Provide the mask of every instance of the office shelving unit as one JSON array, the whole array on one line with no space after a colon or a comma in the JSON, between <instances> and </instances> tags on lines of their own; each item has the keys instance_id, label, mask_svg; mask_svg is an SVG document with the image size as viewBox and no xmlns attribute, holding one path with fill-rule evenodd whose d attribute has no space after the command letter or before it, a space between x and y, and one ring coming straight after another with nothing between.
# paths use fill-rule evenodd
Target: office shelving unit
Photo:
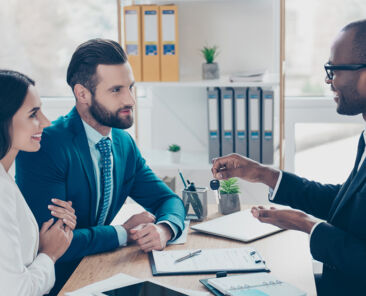
<instances>
[{"instance_id":1,"label":"office shelving unit","mask_svg":"<svg viewBox=\"0 0 366 296\"><path fill-rule=\"evenodd\" d=\"M189 116L189 112L171 95L175 92L178 97L186 91L189 102L201 110L202 114L207 112L205 91L207 87L258 87L275 89L275 150L277 150L275 157L275 167L283 168L284 160L284 77L283 73L284 51L284 14L285 0L256 1L250 0L183 0L167 1L163 0L139 1L116 0L119 24L118 38L122 45L124 41L121 12L124 5L137 4L158 4L176 3L178 7L181 78L179 82L139 82L135 84L138 90L163 102L169 110L177 109ZM253 63L267 61L266 67L270 68L270 78L263 82L241 82L231 83L224 74L220 80L202 80L198 77L201 73L199 61L203 62L199 56L200 40L209 30L216 31L208 35L206 41L223 42L221 58L226 50L226 61L219 62L222 73L233 72L235 66L241 67L235 70L239 71L246 65L253 68ZM136 118L135 137L149 164L155 169L166 169L185 168L193 170L198 169L207 170L210 166L207 161L208 153L201 149L194 151L183 149L182 154L182 162L178 165L170 163L168 152L161 147L155 147L154 143L146 150L144 146L144 141L139 124L141 116L141 106L137 106L136 111ZM254 45L250 45L255 37L260 37L261 32L269 39L271 44L266 48L262 48L257 52L253 52ZM262 13L272 19L263 27L255 28ZM197 13L190 9L202 9L203 16L202 23L197 22ZM238 31L227 34L228 23L233 23ZM208 138L204 128L198 129L196 139L203 136ZM241 49L244 53L242 59L237 46L241 46L248 41L248 46ZM249 38L246 42L236 40L241 34ZM197 32L198 37L195 39L188 36L189 32ZM231 8L234 15L227 23L225 17L227 18ZM245 51L247 47L251 48L250 56L246 60ZM201 126L205 126L207 122L207 117L202 115ZM175 133L163 130L164 138ZM258 15L244 14L247 8ZM230 64L230 59L235 60L239 65ZM238 13L238 9L243 9L243 17ZM200 147L204 146L204 141L199 144L192 144ZM229 50L233 51L233 57L229 57ZM182 123L182 119L177 118L177 123ZM261 45L265 44L268 40L262 40ZM198 45L194 49L192 43ZM190 118L198 116L198 112ZM252 22L254 28L250 28ZM197 26L192 28L192 24ZM271 28L269 33L267 28ZM178 118L180 114L175 114Z\"/></svg>"}]
</instances>

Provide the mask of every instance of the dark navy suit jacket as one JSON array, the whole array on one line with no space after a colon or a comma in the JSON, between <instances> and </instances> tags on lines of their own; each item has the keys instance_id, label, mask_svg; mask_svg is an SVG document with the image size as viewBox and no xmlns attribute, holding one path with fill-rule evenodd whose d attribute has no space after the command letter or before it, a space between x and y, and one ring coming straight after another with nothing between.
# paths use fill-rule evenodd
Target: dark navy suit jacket
<instances>
[{"instance_id":1,"label":"dark navy suit jacket","mask_svg":"<svg viewBox=\"0 0 366 296\"><path fill-rule=\"evenodd\" d=\"M310 247L312 255L315 259L324 263L322 276L319 289L321 295L366 295L366 289L364 284L366 260L366 162L357 170L363 151L363 135L361 135L355 166L346 182L342 185L325 185L298 177L292 174L284 172L280 185L273 202L290 206L327 221L317 226L311 236Z\"/></svg>"}]
</instances>

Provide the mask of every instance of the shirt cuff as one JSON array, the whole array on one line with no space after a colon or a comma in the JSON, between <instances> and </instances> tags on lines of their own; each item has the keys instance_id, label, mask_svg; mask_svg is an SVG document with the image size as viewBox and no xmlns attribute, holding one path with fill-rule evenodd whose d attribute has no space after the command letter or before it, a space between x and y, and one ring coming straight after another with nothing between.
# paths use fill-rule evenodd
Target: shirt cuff
<instances>
[{"instance_id":1,"label":"shirt cuff","mask_svg":"<svg viewBox=\"0 0 366 296\"><path fill-rule=\"evenodd\" d=\"M126 229L123 226L119 225L113 225L117 233L119 244L119 246L126 246L127 244L128 237Z\"/></svg>"},{"instance_id":2,"label":"shirt cuff","mask_svg":"<svg viewBox=\"0 0 366 296\"><path fill-rule=\"evenodd\" d=\"M319 224L324 222L325 221L320 221L315 224L314 225L311 230L310 234L309 235L309 241L311 241L311 237L315 229Z\"/></svg>"},{"instance_id":3,"label":"shirt cuff","mask_svg":"<svg viewBox=\"0 0 366 296\"><path fill-rule=\"evenodd\" d=\"M161 220L163 221L160 221L156 224L161 224L163 223L167 224L170 228L173 234L172 238L168 241L172 241L176 239L177 237L178 231L178 227L169 221L165 220Z\"/></svg>"},{"instance_id":4,"label":"shirt cuff","mask_svg":"<svg viewBox=\"0 0 366 296\"><path fill-rule=\"evenodd\" d=\"M268 199L271 201L273 201L274 200L280 184L282 179L283 173L282 171L279 171L279 175L276 185L274 189L270 188L269 189Z\"/></svg>"}]
</instances>

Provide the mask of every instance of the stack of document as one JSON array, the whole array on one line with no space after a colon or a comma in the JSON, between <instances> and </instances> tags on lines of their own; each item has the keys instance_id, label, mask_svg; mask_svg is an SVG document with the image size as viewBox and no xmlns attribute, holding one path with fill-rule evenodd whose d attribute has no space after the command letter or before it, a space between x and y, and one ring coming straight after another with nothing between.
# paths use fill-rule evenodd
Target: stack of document
<instances>
[{"instance_id":1,"label":"stack of document","mask_svg":"<svg viewBox=\"0 0 366 296\"><path fill-rule=\"evenodd\" d=\"M208 279L207 284L213 287L219 291L224 295L239 296L249 295L272 296L305 296L306 293L291 285L278 280L271 275L267 273L257 273L255 274L250 274L217 278Z\"/></svg>"},{"instance_id":2,"label":"stack of document","mask_svg":"<svg viewBox=\"0 0 366 296\"><path fill-rule=\"evenodd\" d=\"M231 74L230 74L229 78L230 82L262 82L266 73L266 70L264 69L259 69L261 70L247 71L243 71Z\"/></svg>"}]
</instances>

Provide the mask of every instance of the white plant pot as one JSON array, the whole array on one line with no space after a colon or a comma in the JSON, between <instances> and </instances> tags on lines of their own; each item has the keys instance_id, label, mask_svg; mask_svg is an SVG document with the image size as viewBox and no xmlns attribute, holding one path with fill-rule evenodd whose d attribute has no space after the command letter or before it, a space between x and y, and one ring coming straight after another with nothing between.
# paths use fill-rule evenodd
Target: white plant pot
<instances>
[{"instance_id":1,"label":"white plant pot","mask_svg":"<svg viewBox=\"0 0 366 296\"><path fill-rule=\"evenodd\" d=\"M170 152L170 156L172 164L173 163L180 163L181 157L181 152L179 151L177 152Z\"/></svg>"}]
</instances>

